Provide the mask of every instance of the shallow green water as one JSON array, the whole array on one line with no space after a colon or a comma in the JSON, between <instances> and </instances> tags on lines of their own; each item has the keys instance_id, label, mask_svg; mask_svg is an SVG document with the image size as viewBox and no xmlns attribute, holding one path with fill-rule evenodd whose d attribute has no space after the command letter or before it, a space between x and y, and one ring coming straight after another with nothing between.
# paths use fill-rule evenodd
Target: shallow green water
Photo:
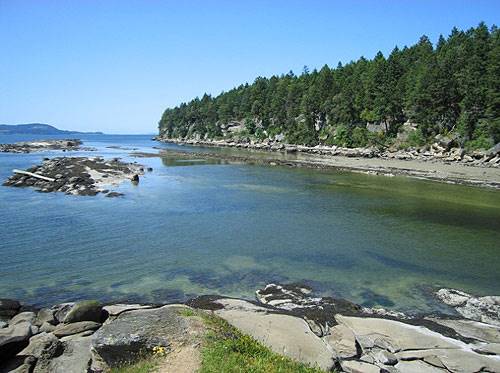
<instances>
[{"instance_id":1,"label":"shallow green water","mask_svg":"<svg viewBox=\"0 0 500 373\"><path fill-rule=\"evenodd\" d=\"M0 297L18 298L39 305L84 298L96 298L106 301L143 301L166 302L182 300L196 295L217 293L251 298L258 287L272 281L286 282L303 281L313 286L319 293L340 296L365 305L417 311L445 310L429 296L432 290L442 286L453 287L480 294L500 294L500 191L435 183L399 177L390 178L349 173L243 165L200 160L188 161L168 157L136 159L154 168L153 173L146 175L137 187L127 184L122 187L125 198L82 197L37 193L31 190L0 187ZM112 144L151 152L157 144L142 136L90 136L84 145L96 146L104 156L128 156L129 150L105 148ZM0 179L5 179L13 168L26 168L48 154L13 155L0 153ZM190 148L169 146L178 150Z\"/></svg>"}]
</instances>

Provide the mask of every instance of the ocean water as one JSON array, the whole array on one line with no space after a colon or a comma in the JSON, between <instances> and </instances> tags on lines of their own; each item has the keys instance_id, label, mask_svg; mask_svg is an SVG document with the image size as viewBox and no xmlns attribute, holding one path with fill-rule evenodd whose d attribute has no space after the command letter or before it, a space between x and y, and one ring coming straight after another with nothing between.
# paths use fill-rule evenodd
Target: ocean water
<instances>
[{"instance_id":1,"label":"ocean water","mask_svg":"<svg viewBox=\"0 0 500 373\"><path fill-rule=\"evenodd\" d=\"M164 303L184 300L202 294L222 294L253 299L255 290L269 282L306 282L320 294L339 296L364 305L414 312L449 311L432 298L432 292L439 287L452 287L479 294L500 294L500 191L437 183L398 177L369 176L355 173L236 164L200 159L187 161L173 157L133 158L132 151L156 152L155 147L192 151L190 147L162 144L152 141L150 136L81 135L85 145L97 148L97 152L49 152L25 154L0 153L0 181L6 180L13 168L26 168L41 161L43 157L96 154L138 162L154 168L135 186L127 182L118 187L126 196L118 198L68 196L58 193L43 194L27 188L0 187L0 297L14 298L39 306L80 299L97 299L107 302L119 301ZM28 140L41 137L3 135L0 142Z\"/></svg>"}]
</instances>

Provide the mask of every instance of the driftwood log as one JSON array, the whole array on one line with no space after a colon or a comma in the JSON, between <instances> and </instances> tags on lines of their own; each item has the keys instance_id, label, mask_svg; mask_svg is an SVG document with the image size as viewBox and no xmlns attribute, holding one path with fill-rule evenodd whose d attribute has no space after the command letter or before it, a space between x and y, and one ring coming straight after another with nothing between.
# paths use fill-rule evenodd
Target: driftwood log
<instances>
[{"instance_id":1,"label":"driftwood log","mask_svg":"<svg viewBox=\"0 0 500 373\"><path fill-rule=\"evenodd\" d=\"M14 169L13 172L18 174L22 174L30 176L36 178L51 182L54 182L55 180L55 179L41 175L25 171L16 169Z\"/></svg>"}]
</instances>

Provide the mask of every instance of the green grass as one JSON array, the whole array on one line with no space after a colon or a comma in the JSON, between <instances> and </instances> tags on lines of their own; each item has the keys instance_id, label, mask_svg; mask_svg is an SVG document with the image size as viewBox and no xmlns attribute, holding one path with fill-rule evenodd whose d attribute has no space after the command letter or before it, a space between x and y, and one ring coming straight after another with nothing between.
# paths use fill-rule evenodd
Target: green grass
<instances>
[{"instance_id":1,"label":"green grass","mask_svg":"<svg viewBox=\"0 0 500 373\"><path fill-rule=\"evenodd\" d=\"M202 360L199 373L298 373L323 373L323 371L297 362L287 357L275 353L249 336L242 333L222 319L214 315L201 311L186 309L178 313L185 317L201 317L207 329L201 352ZM155 373L161 358L152 356L138 362L111 369L108 373Z\"/></svg>"},{"instance_id":2,"label":"green grass","mask_svg":"<svg viewBox=\"0 0 500 373\"><path fill-rule=\"evenodd\" d=\"M275 353L262 345L253 338L242 333L217 316L203 314L203 318L208 329L205 342L202 351L202 363L199 373L227 373L231 372L274 373L296 372L299 373L318 373L323 372L318 369L312 368Z\"/></svg>"}]
</instances>

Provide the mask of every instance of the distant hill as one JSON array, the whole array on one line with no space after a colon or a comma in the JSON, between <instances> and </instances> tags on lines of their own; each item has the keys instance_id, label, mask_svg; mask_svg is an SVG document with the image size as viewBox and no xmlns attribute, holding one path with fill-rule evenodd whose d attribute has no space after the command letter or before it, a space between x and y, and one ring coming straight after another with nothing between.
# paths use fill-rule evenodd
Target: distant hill
<instances>
[{"instance_id":1,"label":"distant hill","mask_svg":"<svg viewBox=\"0 0 500 373\"><path fill-rule=\"evenodd\" d=\"M0 134L35 134L46 135L69 134L102 134L102 132L84 132L61 130L55 127L47 124L37 123L30 123L28 124L18 124L14 125L0 124Z\"/></svg>"}]
</instances>

